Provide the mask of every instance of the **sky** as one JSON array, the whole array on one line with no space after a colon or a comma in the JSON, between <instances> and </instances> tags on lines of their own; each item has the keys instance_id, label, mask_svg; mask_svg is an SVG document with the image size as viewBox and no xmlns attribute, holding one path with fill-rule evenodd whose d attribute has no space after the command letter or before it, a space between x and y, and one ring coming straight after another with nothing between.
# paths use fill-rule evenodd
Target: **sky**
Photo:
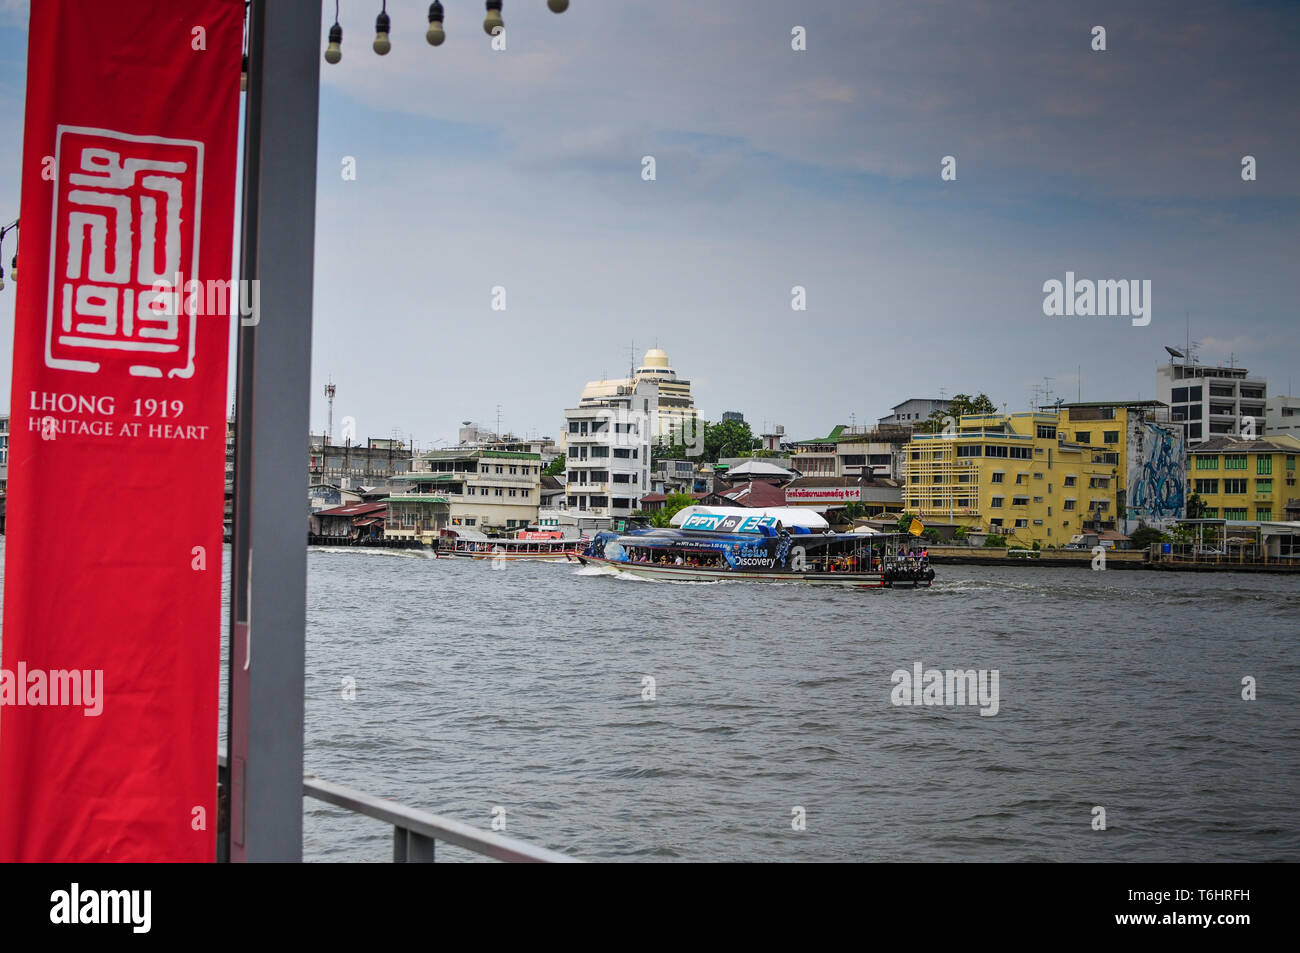
<instances>
[{"instance_id":1,"label":"sky","mask_svg":"<svg viewBox=\"0 0 1300 953\"><path fill-rule=\"evenodd\" d=\"M360 438L402 436L424 449L454 441L462 420L516 433L556 436L587 380L624 375L649 347L665 348L706 420L739 410L758 432L780 423L792 439L825 435L837 423L873 421L907 398L982 392L1014 412L1045 396L1090 400L1152 398L1164 346L1199 340L1204 364L1235 363L1267 378L1270 395L1300 387L1296 274L1300 245L1300 2L1054 2L771 0L576 0L558 17L540 0L506 3L506 50L492 51L478 0L445 0L447 41L437 49L424 42L427 3L389 0L393 52L381 58L370 49L378 0L342 0L343 61L321 67L311 428L326 427L325 382L336 384L335 429L350 415ZM18 217L28 4L0 0L0 169L0 224ZM1079 278L1150 280L1151 323L1141 328L1125 317L1044 315L1044 284L1071 271ZM9 394L14 294L0 290L0 394ZM1242 156L1255 156L1257 179L1242 181ZM793 287L805 288L806 310L791 309ZM328 2L320 27L323 48L335 5ZM506 310L492 310L494 287L506 289ZM656 179L643 180L643 156L654 156ZM954 157L956 178L941 179L943 157ZM1106 50L1094 51L1094 26L1105 27ZM806 50L791 49L794 28L804 28Z\"/></svg>"}]
</instances>

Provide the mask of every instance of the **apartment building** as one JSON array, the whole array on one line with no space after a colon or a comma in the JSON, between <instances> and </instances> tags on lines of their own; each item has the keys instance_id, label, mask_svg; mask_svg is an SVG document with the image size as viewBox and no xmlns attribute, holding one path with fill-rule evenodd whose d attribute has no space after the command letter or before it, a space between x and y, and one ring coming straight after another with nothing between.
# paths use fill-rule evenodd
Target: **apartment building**
<instances>
[{"instance_id":1,"label":"apartment building","mask_svg":"<svg viewBox=\"0 0 1300 953\"><path fill-rule=\"evenodd\" d=\"M789 465L805 477L880 477L901 479L903 467L903 450L912 430L899 427L881 427L871 428L837 425L826 437L796 442Z\"/></svg>"},{"instance_id":2,"label":"apartment building","mask_svg":"<svg viewBox=\"0 0 1300 953\"><path fill-rule=\"evenodd\" d=\"M1287 435L1300 438L1300 398L1280 395L1266 398L1264 435L1268 436Z\"/></svg>"},{"instance_id":3,"label":"apartment building","mask_svg":"<svg viewBox=\"0 0 1300 953\"><path fill-rule=\"evenodd\" d=\"M1248 440L1231 437L1222 437L1202 442L1190 449L1189 479L1192 491L1202 500L1201 518L1265 522L1286 520L1288 507L1300 496L1296 486L1296 463L1300 450L1300 440L1285 434Z\"/></svg>"},{"instance_id":4,"label":"apartment building","mask_svg":"<svg viewBox=\"0 0 1300 953\"><path fill-rule=\"evenodd\" d=\"M405 489L388 497L386 538L418 540L429 545L443 529L495 532L522 529L536 521L541 500L541 457L535 453L476 449L435 450L418 456L413 472L392 476L391 482Z\"/></svg>"},{"instance_id":5,"label":"apartment building","mask_svg":"<svg viewBox=\"0 0 1300 953\"><path fill-rule=\"evenodd\" d=\"M1247 369L1232 367L1211 367L1188 362L1162 365L1157 368L1156 398L1170 407L1170 421L1185 424L1188 443L1194 444L1216 437L1247 434L1253 425L1255 435L1264 435L1267 386L1265 379L1251 377Z\"/></svg>"},{"instance_id":6,"label":"apartment building","mask_svg":"<svg viewBox=\"0 0 1300 953\"><path fill-rule=\"evenodd\" d=\"M645 383L653 384L658 389L654 413L650 418L649 437L651 441L678 439L684 430L687 435L694 434L696 410L691 392L691 381L677 376L664 350L655 348L647 351L640 366L636 367L628 378L591 381L586 384L580 398L579 406L604 406L604 402L623 395Z\"/></svg>"},{"instance_id":7,"label":"apartment building","mask_svg":"<svg viewBox=\"0 0 1300 953\"><path fill-rule=\"evenodd\" d=\"M1136 530L1140 524L1164 529L1174 521L1186 518L1187 480L1185 461L1187 445L1183 424L1171 422L1169 407L1160 401L1081 402L1041 407L1040 411L1059 410L1058 437L1062 441L1086 445L1101 452L1101 460L1118 468L1116 498L1118 528L1126 534Z\"/></svg>"},{"instance_id":8,"label":"apartment building","mask_svg":"<svg viewBox=\"0 0 1300 953\"><path fill-rule=\"evenodd\" d=\"M1116 528L1116 494L1121 470L1113 452L1061 439L1059 432L1060 414L1035 412L1015 414L968 415L958 419L955 433L915 434L905 447L904 507L925 521L944 522L1008 536L1014 546L1061 546L1077 533Z\"/></svg>"},{"instance_id":9,"label":"apartment building","mask_svg":"<svg viewBox=\"0 0 1300 953\"><path fill-rule=\"evenodd\" d=\"M643 380L633 384L625 384L599 399L585 396L579 406L565 410L566 472L566 507L582 518L609 518L626 517L639 508L641 497L650 491L650 448L658 413L659 386L655 381Z\"/></svg>"},{"instance_id":10,"label":"apartment building","mask_svg":"<svg viewBox=\"0 0 1300 953\"><path fill-rule=\"evenodd\" d=\"M347 488L371 485L385 482L394 475L408 473L411 469L412 451L399 440L386 438L370 438L363 444L347 441L338 445L326 434L309 435L309 485L331 484Z\"/></svg>"}]
</instances>

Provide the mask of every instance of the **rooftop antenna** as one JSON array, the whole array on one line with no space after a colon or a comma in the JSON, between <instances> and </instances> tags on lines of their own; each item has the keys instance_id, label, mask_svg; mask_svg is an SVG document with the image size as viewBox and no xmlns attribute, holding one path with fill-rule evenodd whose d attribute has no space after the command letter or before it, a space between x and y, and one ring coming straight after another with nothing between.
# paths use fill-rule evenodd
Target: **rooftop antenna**
<instances>
[{"instance_id":1,"label":"rooftop antenna","mask_svg":"<svg viewBox=\"0 0 1300 953\"><path fill-rule=\"evenodd\" d=\"M501 414L501 404L496 404L496 429L495 434L496 440L499 444L501 441L501 428L500 424Z\"/></svg>"},{"instance_id":2,"label":"rooftop antenna","mask_svg":"<svg viewBox=\"0 0 1300 953\"><path fill-rule=\"evenodd\" d=\"M328 403L328 422L325 444L333 443L333 407L336 389L332 382L332 377L325 386L324 390Z\"/></svg>"},{"instance_id":3,"label":"rooftop antenna","mask_svg":"<svg viewBox=\"0 0 1300 953\"><path fill-rule=\"evenodd\" d=\"M1077 384L1077 392L1076 401L1080 403L1082 402L1081 393L1081 384L1082 380L1081 371L1081 363L1077 368L1076 380Z\"/></svg>"}]
</instances>

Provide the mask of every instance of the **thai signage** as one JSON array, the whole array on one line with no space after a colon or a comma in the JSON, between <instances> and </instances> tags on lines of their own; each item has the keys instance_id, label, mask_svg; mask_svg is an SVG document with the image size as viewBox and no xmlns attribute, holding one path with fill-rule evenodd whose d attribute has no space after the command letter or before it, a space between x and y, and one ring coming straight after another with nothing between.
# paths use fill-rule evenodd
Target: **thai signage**
<instances>
[{"instance_id":1,"label":"thai signage","mask_svg":"<svg viewBox=\"0 0 1300 953\"><path fill-rule=\"evenodd\" d=\"M861 500L861 487L787 487L785 493L786 504L807 504L856 502Z\"/></svg>"}]
</instances>

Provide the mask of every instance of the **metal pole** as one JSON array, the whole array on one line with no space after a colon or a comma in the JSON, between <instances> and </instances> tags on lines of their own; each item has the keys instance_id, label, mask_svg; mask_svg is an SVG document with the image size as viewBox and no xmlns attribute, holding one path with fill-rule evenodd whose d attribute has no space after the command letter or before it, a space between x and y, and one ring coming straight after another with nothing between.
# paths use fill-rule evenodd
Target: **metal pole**
<instances>
[{"instance_id":1,"label":"metal pole","mask_svg":"<svg viewBox=\"0 0 1300 953\"><path fill-rule=\"evenodd\" d=\"M306 585L303 452L309 428L310 378L321 0L252 0L249 15L249 58L246 108L241 279L260 281L260 314L240 322L238 342L235 499L233 537L228 741L230 779L229 856L230 861L300 861L302 853L304 649Z\"/></svg>"}]
</instances>

